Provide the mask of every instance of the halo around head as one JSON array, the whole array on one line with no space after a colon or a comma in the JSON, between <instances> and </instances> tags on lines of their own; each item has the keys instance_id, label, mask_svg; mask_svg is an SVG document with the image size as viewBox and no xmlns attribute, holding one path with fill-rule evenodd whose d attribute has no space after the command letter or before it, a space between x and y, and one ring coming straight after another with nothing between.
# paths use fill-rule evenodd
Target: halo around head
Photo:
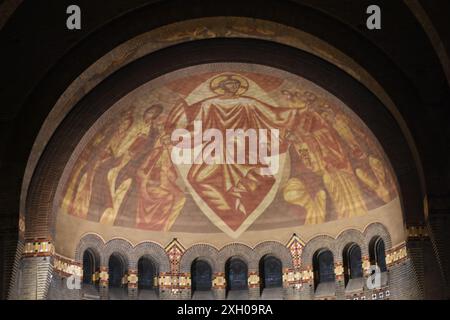
<instances>
[{"instance_id":1,"label":"halo around head","mask_svg":"<svg viewBox=\"0 0 450 320\"><path fill-rule=\"evenodd\" d=\"M225 90L223 89L221 84L224 82L232 80L237 81L241 84L240 85L239 88L235 95L241 95L245 93L248 89L249 88L249 84L247 80L243 77L239 75L235 74L227 74L225 75L220 75L212 79L210 83L210 89L215 93L220 95L225 94Z\"/></svg>"}]
</instances>

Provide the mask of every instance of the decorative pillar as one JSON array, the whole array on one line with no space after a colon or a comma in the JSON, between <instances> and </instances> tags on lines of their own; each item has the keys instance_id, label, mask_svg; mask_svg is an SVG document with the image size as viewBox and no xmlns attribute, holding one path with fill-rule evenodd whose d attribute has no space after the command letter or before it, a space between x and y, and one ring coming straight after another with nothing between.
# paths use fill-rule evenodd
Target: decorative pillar
<instances>
[{"instance_id":1,"label":"decorative pillar","mask_svg":"<svg viewBox=\"0 0 450 320\"><path fill-rule=\"evenodd\" d=\"M172 278L170 273L161 272L159 275L158 279L159 283L158 282L159 291L159 295L160 299L166 300L171 298L171 291L170 293L172 286Z\"/></svg>"},{"instance_id":2,"label":"decorative pillar","mask_svg":"<svg viewBox=\"0 0 450 320\"><path fill-rule=\"evenodd\" d=\"M178 287L180 291L180 298L184 300L187 300L192 298L192 291L191 278L191 274L189 273L179 273L178 280Z\"/></svg>"},{"instance_id":3,"label":"decorative pillar","mask_svg":"<svg viewBox=\"0 0 450 320\"><path fill-rule=\"evenodd\" d=\"M283 283L284 299L309 299L310 295L310 289L308 284L306 284L306 288L302 276L301 263L301 259L305 243L294 233L289 241L286 246L289 250L291 254L292 259L293 267L292 269L286 269L283 275ZM308 278L307 282L309 281L309 276L305 276Z\"/></svg>"},{"instance_id":4,"label":"decorative pillar","mask_svg":"<svg viewBox=\"0 0 450 320\"><path fill-rule=\"evenodd\" d=\"M304 266L302 270L298 273L298 277L300 278L300 299L303 300L313 300L315 292L314 291L314 274L312 268L312 266L308 265L310 266Z\"/></svg>"},{"instance_id":5,"label":"decorative pillar","mask_svg":"<svg viewBox=\"0 0 450 320\"><path fill-rule=\"evenodd\" d=\"M300 277L300 273L295 271L296 270L292 268L285 268L283 271L282 279L283 283L283 299L292 300L298 300L300 297L299 293L300 293L301 286Z\"/></svg>"},{"instance_id":6,"label":"decorative pillar","mask_svg":"<svg viewBox=\"0 0 450 320\"><path fill-rule=\"evenodd\" d=\"M191 296L191 282L190 275L180 273L180 262L182 256L186 250L175 237L166 247L165 249L170 261L170 267L171 269L169 273L161 273L159 281L160 285L159 288L160 292L159 293L160 299L183 299Z\"/></svg>"},{"instance_id":7,"label":"decorative pillar","mask_svg":"<svg viewBox=\"0 0 450 320\"><path fill-rule=\"evenodd\" d=\"M370 266L371 268L370 258L368 255L364 255L362 258L363 277L364 279L363 288L363 292L361 296L358 298L364 297L364 299L372 295L372 291L367 285L368 280L371 275L371 271Z\"/></svg>"},{"instance_id":8,"label":"decorative pillar","mask_svg":"<svg viewBox=\"0 0 450 320\"><path fill-rule=\"evenodd\" d=\"M217 272L213 274L213 280L212 285L213 295L216 300L225 300L226 298L226 282L225 273L223 272Z\"/></svg>"},{"instance_id":9,"label":"decorative pillar","mask_svg":"<svg viewBox=\"0 0 450 320\"><path fill-rule=\"evenodd\" d=\"M136 299L138 295L138 277L137 273L138 273L136 269L129 269L128 271L128 275L127 279L128 283L128 295L129 299Z\"/></svg>"},{"instance_id":10,"label":"decorative pillar","mask_svg":"<svg viewBox=\"0 0 450 320\"><path fill-rule=\"evenodd\" d=\"M103 300L108 300L109 298L109 278L108 267L102 266L100 266L99 281L99 287L100 299Z\"/></svg>"},{"instance_id":11,"label":"decorative pillar","mask_svg":"<svg viewBox=\"0 0 450 320\"><path fill-rule=\"evenodd\" d=\"M388 282L387 286L381 288L381 290L388 290L390 299L408 300L413 299L422 299L421 290L417 277L416 268L413 264L410 255L421 255L421 249L419 248L410 247L412 243L403 243L388 251L386 257L386 262L388 270ZM419 262L422 257L418 257ZM386 295L382 292L384 296Z\"/></svg>"},{"instance_id":12,"label":"decorative pillar","mask_svg":"<svg viewBox=\"0 0 450 320\"><path fill-rule=\"evenodd\" d=\"M53 269L52 262L54 252L54 248L51 239L33 239L25 242L22 258L20 263L21 265L19 277L19 299L30 300L39 300L46 299L52 276Z\"/></svg>"},{"instance_id":13,"label":"decorative pillar","mask_svg":"<svg viewBox=\"0 0 450 320\"><path fill-rule=\"evenodd\" d=\"M344 270L342 262L339 262L335 263L335 270L334 268L335 276L335 291L336 299L339 300L345 300L345 287Z\"/></svg>"},{"instance_id":14,"label":"decorative pillar","mask_svg":"<svg viewBox=\"0 0 450 320\"><path fill-rule=\"evenodd\" d=\"M249 271L248 276L248 283L249 299L252 300L256 300L260 298L260 290L261 292L260 285L260 279L259 275L257 271Z\"/></svg>"}]
</instances>

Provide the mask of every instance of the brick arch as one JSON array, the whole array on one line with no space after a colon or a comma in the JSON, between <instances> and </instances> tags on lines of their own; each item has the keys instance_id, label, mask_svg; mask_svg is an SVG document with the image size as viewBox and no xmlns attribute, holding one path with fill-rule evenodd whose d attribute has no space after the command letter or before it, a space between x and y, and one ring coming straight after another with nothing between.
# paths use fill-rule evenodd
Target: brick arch
<instances>
[{"instance_id":1,"label":"brick arch","mask_svg":"<svg viewBox=\"0 0 450 320\"><path fill-rule=\"evenodd\" d=\"M338 261L339 254L337 254L336 247L336 240L329 236L325 235L321 235L315 237L306 243L305 247L302 254L302 266L313 265L313 256L317 250L324 248L328 249L332 252L334 257L334 261Z\"/></svg>"},{"instance_id":2,"label":"brick arch","mask_svg":"<svg viewBox=\"0 0 450 320\"><path fill-rule=\"evenodd\" d=\"M276 241L268 241L260 243L254 249L258 263L263 257L267 255L271 255L279 259L282 263L283 268L293 268L293 263L291 254L288 248L282 244Z\"/></svg>"},{"instance_id":3,"label":"brick arch","mask_svg":"<svg viewBox=\"0 0 450 320\"><path fill-rule=\"evenodd\" d=\"M138 262L141 257L146 256L151 258L156 264L159 272L170 272L170 262L165 250L159 244L152 242L142 242L132 249L129 255L129 262L130 268L137 270L138 266Z\"/></svg>"},{"instance_id":4,"label":"brick arch","mask_svg":"<svg viewBox=\"0 0 450 320\"><path fill-rule=\"evenodd\" d=\"M344 249L348 244L353 243L359 246L361 250L361 255L368 255L368 244L365 239L363 233L355 229L349 229L344 231L337 237L336 242L336 251L339 256L340 260L338 260L336 256L336 260L341 261L342 259Z\"/></svg>"},{"instance_id":5,"label":"brick arch","mask_svg":"<svg viewBox=\"0 0 450 320\"><path fill-rule=\"evenodd\" d=\"M101 266L108 266L110 256L114 253L118 253L125 259L126 267L128 268L132 268L130 261L130 251L131 253L133 248L130 242L123 239L114 239L109 241L105 244L104 249L101 256Z\"/></svg>"},{"instance_id":6,"label":"brick arch","mask_svg":"<svg viewBox=\"0 0 450 320\"><path fill-rule=\"evenodd\" d=\"M376 236L380 236L383 240L385 245L385 249L388 250L392 248L392 243L390 234L387 229L383 224L377 222L375 223L369 224L365 229L363 233L365 240L366 245L368 248L370 241Z\"/></svg>"},{"instance_id":7,"label":"brick arch","mask_svg":"<svg viewBox=\"0 0 450 320\"><path fill-rule=\"evenodd\" d=\"M240 258L247 263L248 270L251 271L258 270L258 264L259 262L254 251L248 246L243 244L237 243L234 243L227 245L220 250L218 256L218 272L225 272L225 264L228 259L233 257Z\"/></svg>"},{"instance_id":8,"label":"brick arch","mask_svg":"<svg viewBox=\"0 0 450 320\"><path fill-rule=\"evenodd\" d=\"M83 256L84 252L88 249L92 250L96 256L99 260L98 262L101 266L102 260L102 253L104 249L105 244L102 238L96 234L85 234L80 240L77 246L75 253L75 261L82 263L83 261Z\"/></svg>"},{"instance_id":9,"label":"brick arch","mask_svg":"<svg viewBox=\"0 0 450 320\"><path fill-rule=\"evenodd\" d=\"M191 247L185 252L181 258L180 265L180 272L190 272L192 263L196 259L200 258L208 262L211 267L213 272L220 272L221 268L218 263L219 259L219 251L214 247L210 245L206 244L198 244Z\"/></svg>"}]
</instances>

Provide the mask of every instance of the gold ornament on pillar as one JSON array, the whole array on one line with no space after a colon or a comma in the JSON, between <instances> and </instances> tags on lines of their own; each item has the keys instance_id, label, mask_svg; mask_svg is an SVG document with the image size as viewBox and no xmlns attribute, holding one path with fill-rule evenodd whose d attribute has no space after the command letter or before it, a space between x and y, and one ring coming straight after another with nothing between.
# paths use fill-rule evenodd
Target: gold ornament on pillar
<instances>
[{"instance_id":1,"label":"gold ornament on pillar","mask_svg":"<svg viewBox=\"0 0 450 320\"><path fill-rule=\"evenodd\" d=\"M226 283L225 274L221 272L219 272L214 274L213 284L213 288L216 289L225 289L226 287Z\"/></svg>"},{"instance_id":2,"label":"gold ornament on pillar","mask_svg":"<svg viewBox=\"0 0 450 320\"><path fill-rule=\"evenodd\" d=\"M131 288L137 288L138 281L137 270L129 270L127 279L128 283L128 287Z\"/></svg>"},{"instance_id":3,"label":"gold ornament on pillar","mask_svg":"<svg viewBox=\"0 0 450 320\"><path fill-rule=\"evenodd\" d=\"M248 276L248 282L249 288L255 288L259 287L260 281L259 275L255 272L250 272Z\"/></svg>"},{"instance_id":4,"label":"gold ornament on pillar","mask_svg":"<svg viewBox=\"0 0 450 320\"><path fill-rule=\"evenodd\" d=\"M109 278L108 269L105 267L100 267L100 272L99 276L100 280L100 284L108 284Z\"/></svg>"}]
</instances>

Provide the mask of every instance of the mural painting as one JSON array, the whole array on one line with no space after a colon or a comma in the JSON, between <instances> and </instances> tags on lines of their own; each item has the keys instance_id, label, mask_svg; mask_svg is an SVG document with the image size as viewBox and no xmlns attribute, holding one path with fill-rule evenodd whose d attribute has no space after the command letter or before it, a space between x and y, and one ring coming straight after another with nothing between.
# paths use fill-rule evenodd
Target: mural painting
<instances>
[{"instance_id":1,"label":"mural painting","mask_svg":"<svg viewBox=\"0 0 450 320\"><path fill-rule=\"evenodd\" d=\"M261 71L200 71L163 82L141 96L134 104L123 106L100 125L74 159L64 186L61 207L63 213L104 224L158 231L170 231L186 212L194 210L205 217L218 229L236 238L264 216L286 214L294 225L319 224L334 220L361 216L376 208L388 203L398 196L391 170L379 145L365 125L341 102L332 95L303 79L297 81L295 77L284 77L284 73ZM260 159L243 163L223 163L209 164L195 161L191 164L179 164L174 162L171 155L178 142L172 140L172 134L177 128L192 133L196 130L195 123L201 123L203 131L214 129L226 136L227 130L255 130L260 138L262 130L278 130L279 170L268 175L260 172L268 164ZM210 151L213 140L203 140L187 147ZM248 143L243 146L246 160L250 157ZM273 156L274 149L268 152Z\"/></svg>"}]
</instances>

